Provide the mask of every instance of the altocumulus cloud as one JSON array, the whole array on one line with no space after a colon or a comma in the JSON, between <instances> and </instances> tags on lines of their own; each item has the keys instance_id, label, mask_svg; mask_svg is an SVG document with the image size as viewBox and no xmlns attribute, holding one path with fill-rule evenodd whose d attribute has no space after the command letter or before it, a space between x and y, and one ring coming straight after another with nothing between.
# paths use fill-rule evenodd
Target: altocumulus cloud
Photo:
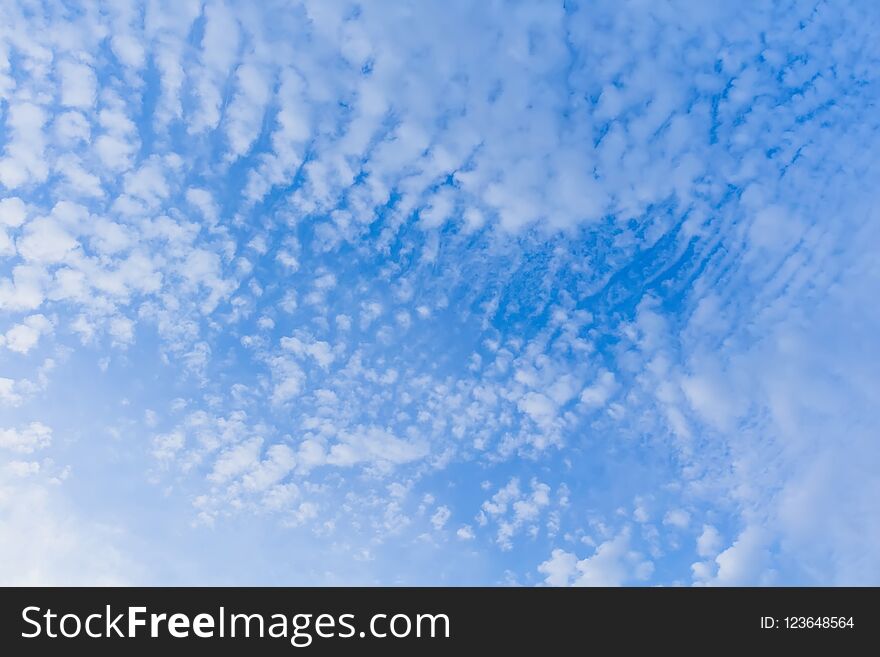
<instances>
[{"instance_id":1,"label":"altocumulus cloud","mask_svg":"<svg viewBox=\"0 0 880 657\"><path fill-rule=\"evenodd\" d=\"M880 522L873 505L880 491L880 312L873 297L880 287L878 202L878 7L870 3L415 2L365 3L330 1L248 3L150 0L144 2L2 3L0 18L0 533L0 576L3 582L496 583L567 585L671 584L878 583Z\"/></svg>"}]
</instances>

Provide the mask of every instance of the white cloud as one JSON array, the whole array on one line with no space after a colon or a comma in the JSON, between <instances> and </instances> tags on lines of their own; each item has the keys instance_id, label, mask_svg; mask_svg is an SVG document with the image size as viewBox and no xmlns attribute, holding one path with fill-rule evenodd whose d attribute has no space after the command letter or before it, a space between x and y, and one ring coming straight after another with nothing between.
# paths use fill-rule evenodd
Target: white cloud
<instances>
[{"instance_id":1,"label":"white cloud","mask_svg":"<svg viewBox=\"0 0 880 657\"><path fill-rule=\"evenodd\" d=\"M212 471L207 479L219 483L223 483L253 469L258 464L263 441L260 437L256 437L241 443L224 451L217 457ZM254 481L259 482L259 476Z\"/></svg>"},{"instance_id":2,"label":"white cloud","mask_svg":"<svg viewBox=\"0 0 880 657\"><path fill-rule=\"evenodd\" d=\"M140 8L111 3L101 12L0 6L0 97L0 236L2 347L31 355L54 324L53 345L69 370L61 382L103 373L102 395L122 394L114 378L137 368L139 380L159 382L151 407L167 392L187 398L185 416L150 445L172 498L197 479L205 489L199 517L216 522L236 511L271 511L336 541L353 517L364 541L407 532L406 497L386 505L383 474L399 473L413 490L442 468L459 490L474 486L470 472L503 467L505 480L478 515L503 549L541 533L599 547L589 560L556 550L546 565L548 583L599 579L604 561L613 581L637 582L651 566L641 552L681 567L678 539L699 519L746 529L724 551L719 532L702 527L693 572L697 582L858 582L877 569L877 426L877 224L871 182L878 172L869 43L878 26L871 12L794 10L785 20L773 5L746 14L718 4L692 11L673 4L648 13L622 10L619 5L479 8L311 3L296 10L221 2L153 2ZM0 379L0 401L19 408L35 396L63 413L65 390L48 385L48 368L15 356ZM555 506L563 473L606 472L615 480L592 479L589 528ZM627 517L631 498L638 529L624 540L609 529L610 518ZM132 398L129 420L140 426L145 410ZM642 490L660 472L675 484ZM23 460L8 472L43 476ZM614 485L623 496L600 496L594 487ZM584 492L574 491L569 507L583 509ZM143 343L111 357L104 350L134 343ZM362 467L353 475L324 466Z\"/></svg>"},{"instance_id":3,"label":"white cloud","mask_svg":"<svg viewBox=\"0 0 880 657\"><path fill-rule=\"evenodd\" d=\"M28 467L27 477L21 477L22 466L18 466L19 475L6 476L0 467L0 584L8 586L119 586L146 581L141 564L128 557L121 545L122 529L97 522L73 508L54 482L45 480L38 468Z\"/></svg>"},{"instance_id":4,"label":"white cloud","mask_svg":"<svg viewBox=\"0 0 880 657\"><path fill-rule=\"evenodd\" d=\"M543 512L550 504L550 487L546 484L533 479L530 484L530 492L522 492L518 478L514 477L503 487L481 505L481 514L478 518L484 525L489 517L497 523L496 541L503 550L510 550L513 546L513 539L524 527L528 526L532 535L536 535L538 530L538 522Z\"/></svg>"},{"instance_id":5,"label":"white cloud","mask_svg":"<svg viewBox=\"0 0 880 657\"><path fill-rule=\"evenodd\" d=\"M613 394L617 387L615 375L611 371L603 370L599 374L593 384L587 387L581 392L580 399L582 403L589 407L601 407L606 404Z\"/></svg>"},{"instance_id":6,"label":"white cloud","mask_svg":"<svg viewBox=\"0 0 880 657\"><path fill-rule=\"evenodd\" d=\"M475 539L475 535L472 527L468 525L464 525L456 531L456 535L460 540L467 541Z\"/></svg>"},{"instance_id":7,"label":"white cloud","mask_svg":"<svg viewBox=\"0 0 880 657\"><path fill-rule=\"evenodd\" d=\"M0 448L23 454L29 454L48 447L51 443L53 430L40 422L35 421L20 429L12 428L0 429Z\"/></svg>"},{"instance_id":8,"label":"white cloud","mask_svg":"<svg viewBox=\"0 0 880 657\"><path fill-rule=\"evenodd\" d=\"M22 237L17 244L19 253L27 260L39 263L52 264L64 261L66 257L79 247L79 243L65 228L62 224L52 217L40 217L26 224Z\"/></svg>"},{"instance_id":9,"label":"white cloud","mask_svg":"<svg viewBox=\"0 0 880 657\"><path fill-rule=\"evenodd\" d=\"M219 123L221 106L223 102L221 86L226 82L226 78L238 50L239 30L235 16L223 2L209 4L205 8L205 25L201 44L202 48L201 67L192 72L195 82L195 89L198 102L197 108L188 125L188 131L193 134L216 127Z\"/></svg>"},{"instance_id":10,"label":"white cloud","mask_svg":"<svg viewBox=\"0 0 880 657\"><path fill-rule=\"evenodd\" d=\"M67 183L66 187L72 197L103 197L105 192L100 178L87 170L80 159L75 156L67 154L58 158L55 163L55 171L63 175Z\"/></svg>"},{"instance_id":11,"label":"white cloud","mask_svg":"<svg viewBox=\"0 0 880 657\"><path fill-rule=\"evenodd\" d=\"M437 508L434 514L432 515L430 520L435 530L439 531L443 529L448 521L452 514L451 510L445 505Z\"/></svg>"},{"instance_id":12,"label":"white cloud","mask_svg":"<svg viewBox=\"0 0 880 657\"><path fill-rule=\"evenodd\" d=\"M703 525L703 530L697 540L697 554L702 557L715 557L719 552L721 545L721 536L717 529L711 525Z\"/></svg>"},{"instance_id":13,"label":"white cloud","mask_svg":"<svg viewBox=\"0 0 880 657\"><path fill-rule=\"evenodd\" d=\"M551 422L555 419L557 411L556 404L544 394L536 392L529 392L522 397L518 402L518 406L522 411L526 413L537 423L541 425L547 424Z\"/></svg>"},{"instance_id":14,"label":"white cloud","mask_svg":"<svg viewBox=\"0 0 880 657\"><path fill-rule=\"evenodd\" d=\"M227 109L227 136L230 147L229 158L245 155L261 131L264 112L270 97L271 87L266 71L255 65L247 63L238 67L235 74L236 92Z\"/></svg>"},{"instance_id":15,"label":"white cloud","mask_svg":"<svg viewBox=\"0 0 880 657\"><path fill-rule=\"evenodd\" d=\"M108 331L117 343L124 344L130 344L134 339L134 329L135 325L132 319L124 317L115 317L109 321Z\"/></svg>"},{"instance_id":16,"label":"white cloud","mask_svg":"<svg viewBox=\"0 0 880 657\"><path fill-rule=\"evenodd\" d=\"M550 559L538 565L538 571L547 576L545 582L551 586L561 587L562 586L568 586L573 576L577 570L578 559L575 554L559 549L553 549Z\"/></svg>"},{"instance_id":17,"label":"white cloud","mask_svg":"<svg viewBox=\"0 0 880 657\"><path fill-rule=\"evenodd\" d=\"M421 440L406 441L378 427L365 427L361 426L350 432L341 433L338 441L330 446L327 456L327 464L343 467L348 467L361 463L372 465L381 470L388 470L395 466L424 458L429 453L428 444Z\"/></svg>"},{"instance_id":18,"label":"white cloud","mask_svg":"<svg viewBox=\"0 0 880 657\"><path fill-rule=\"evenodd\" d=\"M612 538L600 544L592 556L579 560L574 554L558 549L553 551L550 559L539 565L538 570L546 576L545 583L555 586L618 586L635 581L644 581L653 573L653 563L643 558L641 554L632 550L630 532L625 529Z\"/></svg>"},{"instance_id":19,"label":"white cloud","mask_svg":"<svg viewBox=\"0 0 880 657\"><path fill-rule=\"evenodd\" d=\"M364 302L361 304L360 319L360 326L362 330L366 330L383 312L383 306L379 303L374 301L372 302Z\"/></svg>"},{"instance_id":20,"label":"white cloud","mask_svg":"<svg viewBox=\"0 0 880 657\"><path fill-rule=\"evenodd\" d=\"M170 433L155 436L152 441L153 448L152 453L160 462L165 462L173 460L179 451L184 447L186 438L184 434L180 431L175 431Z\"/></svg>"},{"instance_id":21,"label":"white cloud","mask_svg":"<svg viewBox=\"0 0 880 657\"><path fill-rule=\"evenodd\" d=\"M246 489L262 491L279 482L293 470L296 464L295 452L285 444L276 444L269 447L266 451L267 457L243 477L243 483ZM277 503L281 491L279 490L273 496Z\"/></svg>"},{"instance_id":22,"label":"white cloud","mask_svg":"<svg viewBox=\"0 0 880 657\"><path fill-rule=\"evenodd\" d=\"M298 357L308 356L314 359L319 366L325 369L335 360L335 355L329 343L307 338L304 340L297 337L286 337L281 339L280 344L285 351L289 352Z\"/></svg>"},{"instance_id":23,"label":"white cloud","mask_svg":"<svg viewBox=\"0 0 880 657\"><path fill-rule=\"evenodd\" d=\"M13 379L5 377L0 377L0 402L9 406L17 406L22 402L23 398L16 390L16 381Z\"/></svg>"},{"instance_id":24,"label":"white cloud","mask_svg":"<svg viewBox=\"0 0 880 657\"><path fill-rule=\"evenodd\" d=\"M79 141L87 143L91 141L91 127L87 119L82 113L74 111L69 111L64 113L57 115L53 122L55 134L59 142L63 145L68 147L76 145Z\"/></svg>"},{"instance_id":25,"label":"white cloud","mask_svg":"<svg viewBox=\"0 0 880 657\"><path fill-rule=\"evenodd\" d=\"M41 336L51 333L53 327L51 322L42 314L37 314L26 317L23 322L9 329L0 339L0 346L4 346L8 349L26 355L38 342Z\"/></svg>"},{"instance_id":26,"label":"white cloud","mask_svg":"<svg viewBox=\"0 0 880 657\"><path fill-rule=\"evenodd\" d=\"M6 119L7 136L4 157L0 158L0 183L9 189L15 189L31 182L41 182L48 176L48 167L44 157L45 141L43 127L47 120L46 112L39 106L29 102L10 104Z\"/></svg>"},{"instance_id":27,"label":"white cloud","mask_svg":"<svg viewBox=\"0 0 880 657\"><path fill-rule=\"evenodd\" d=\"M0 309L13 310L31 310L40 306L44 299L44 292L46 276L44 269L31 265L19 265L13 268L11 279L7 278L0 279Z\"/></svg>"},{"instance_id":28,"label":"white cloud","mask_svg":"<svg viewBox=\"0 0 880 657\"><path fill-rule=\"evenodd\" d=\"M670 509L665 515L663 519L664 524L680 529L686 529L690 522L690 515L685 509Z\"/></svg>"},{"instance_id":29,"label":"white cloud","mask_svg":"<svg viewBox=\"0 0 880 657\"><path fill-rule=\"evenodd\" d=\"M760 528L752 526L742 531L733 544L715 557L717 571L715 575L708 578L707 584L723 586L758 585L770 585L774 575L773 571L767 569L769 562L769 553L766 532ZM710 574L700 569L695 569L695 576Z\"/></svg>"},{"instance_id":30,"label":"white cloud","mask_svg":"<svg viewBox=\"0 0 880 657\"><path fill-rule=\"evenodd\" d=\"M143 66L145 59L145 50L143 45L134 35L122 33L113 35L110 41L111 47L114 53L124 65L131 68L138 69Z\"/></svg>"},{"instance_id":31,"label":"white cloud","mask_svg":"<svg viewBox=\"0 0 880 657\"><path fill-rule=\"evenodd\" d=\"M302 390L305 380L305 375L300 367L287 358L281 357L275 357L270 361L273 371L273 378L275 382L271 398L274 404L282 404L299 395Z\"/></svg>"},{"instance_id":32,"label":"white cloud","mask_svg":"<svg viewBox=\"0 0 880 657\"><path fill-rule=\"evenodd\" d=\"M23 224L27 215L27 206L21 198L12 196L0 199L0 225L12 228L17 228Z\"/></svg>"},{"instance_id":33,"label":"white cloud","mask_svg":"<svg viewBox=\"0 0 880 657\"><path fill-rule=\"evenodd\" d=\"M60 100L63 105L86 109L93 107L96 101L97 85L96 77L92 68L85 64L68 60L58 63L58 69L60 80L61 96Z\"/></svg>"},{"instance_id":34,"label":"white cloud","mask_svg":"<svg viewBox=\"0 0 880 657\"><path fill-rule=\"evenodd\" d=\"M95 139L94 149L102 164L112 172L126 171L130 166L139 144L138 132L135 123L128 117L123 101L115 96L111 95L104 100L106 106L98 114L98 122L102 129L102 133Z\"/></svg>"},{"instance_id":35,"label":"white cloud","mask_svg":"<svg viewBox=\"0 0 880 657\"><path fill-rule=\"evenodd\" d=\"M211 193L207 190L200 188L189 188L186 193L186 198L188 202L198 208L201 212L206 222L209 226L213 226L217 224L219 210L215 201Z\"/></svg>"}]
</instances>

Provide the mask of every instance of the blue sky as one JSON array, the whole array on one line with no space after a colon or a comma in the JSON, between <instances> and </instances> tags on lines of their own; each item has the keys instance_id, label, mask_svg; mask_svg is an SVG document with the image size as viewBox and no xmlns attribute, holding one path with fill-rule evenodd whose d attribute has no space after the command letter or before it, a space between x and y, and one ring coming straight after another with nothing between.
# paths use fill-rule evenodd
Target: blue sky
<instances>
[{"instance_id":1,"label":"blue sky","mask_svg":"<svg viewBox=\"0 0 880 657\"><path fill-rule=\"evenodd\" d=\"M0 5L0 582L8 584L453 584L589 585L880 584L880 340L877 190L880 168L878 6L852 2L704 3L682 2L153 2L5 2Z\"/></svg>"}]
</instances>

